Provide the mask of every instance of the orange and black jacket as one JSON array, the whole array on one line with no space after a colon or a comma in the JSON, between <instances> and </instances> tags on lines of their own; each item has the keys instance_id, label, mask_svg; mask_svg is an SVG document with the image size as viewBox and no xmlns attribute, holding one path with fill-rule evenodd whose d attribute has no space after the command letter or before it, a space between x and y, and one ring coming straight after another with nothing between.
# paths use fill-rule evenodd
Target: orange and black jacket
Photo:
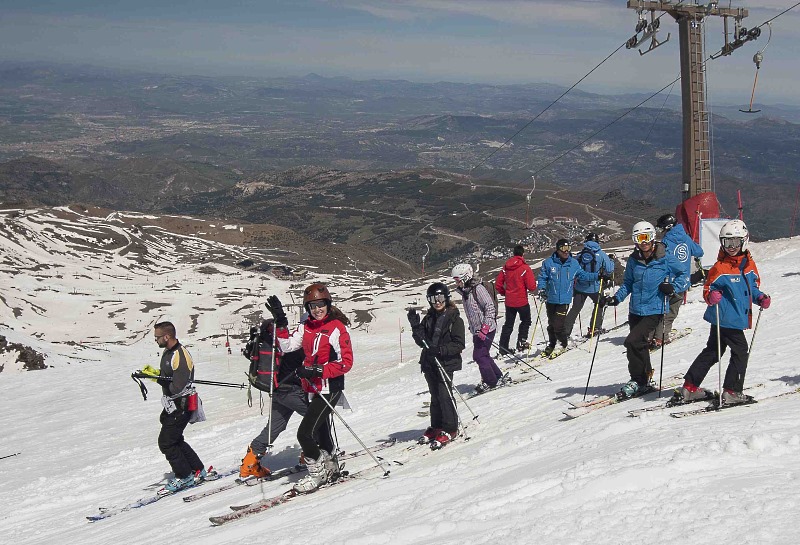
<instances>
[{"instance_id":1,"label":"orange and black jacket","mask_svg":"<svg viewBox=\"0 0 800 545\"><path fill-rule=\"evenodd\" d=\"M721 249L717 261L709 271L703 289L703 296L707 303L710 291L718 291L722 293L722 298L719 304L719 327L743 330L752 327L752 303L757 301L763 293L759 289L760 279L758 271L749 250L732 257ZM704 320L715 326L717 312L714 306L709 306L704 315Z\"/></svg>"}]
</instances>

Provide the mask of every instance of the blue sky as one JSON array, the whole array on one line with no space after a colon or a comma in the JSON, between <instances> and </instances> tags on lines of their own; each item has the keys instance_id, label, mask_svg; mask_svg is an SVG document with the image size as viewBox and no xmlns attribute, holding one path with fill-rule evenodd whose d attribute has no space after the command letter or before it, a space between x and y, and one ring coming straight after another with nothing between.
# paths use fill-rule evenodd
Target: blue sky
<instances>
[{"instance_id":1,"label":"blue sky","mask_svg":"<svg viewBox=\"0 0 800 545\"><path fill-rule=\"evenodd\" d=\"M621 0L296 0L287 2L246 0L123 0L85 1L4 0L0 26L0 60L84 62L99 65L183 74L260 76L319 74L327 76L495 83L550 82L569 86L633 34L637 15ZM672 41L642 58L635 50L622 50L579 88L599 92L655 91L678 75L677 23L664 17L661 38L671 31ZM773 39L765 53L756 100L800 104L795 90L800 82L800 63L791 52L800 46L800 7L775 21ZM766 32L760 40L708 65L711 97L747 103L755 71L751 56L766 43ZM793 4L796 0L763 0L749 4L737 4L751 9L745 26L756 26ZM706 26L709 50L722 46L722 22L712 17Z\"/></svg>"}]
</instances>

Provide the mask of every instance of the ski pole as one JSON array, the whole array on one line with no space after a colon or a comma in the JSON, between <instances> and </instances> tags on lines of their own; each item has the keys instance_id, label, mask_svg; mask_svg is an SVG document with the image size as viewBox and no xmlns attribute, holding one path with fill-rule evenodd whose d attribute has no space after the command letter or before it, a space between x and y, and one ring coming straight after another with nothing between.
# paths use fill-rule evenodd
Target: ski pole
<instances>
[{"instance_id":1,"label":"ski pole","mask_svg":"<svg viewBox=\"0 0 800 545\"><path fill-rule=\"evenodd\" d=\"M174 377L160 376L154 376L139 372L131 373L131 377L139 386L144 400L146 401L148 390L141 379L149 379L160 380L160 379L172 381ZM213 381L197 380L193 380L191 383L198 384L245 389L248 385Z\"/></svg>"},{"instance_id":2,"label":"ski pole","mask_svg":"<svg viewBox=\"0 0 800 545\"><path fill-rule=\"evenodd\" d=\"M531 365L523 359L519 357L519 356L515 354L511 354L512 358L513 357L533 370L540 374L544 377L549 381L553 380L552 379L540 371L535 367ZM492 342L492 346L493 346L499 349L499 344Z\"/></svg>"},{"instance_id":3,"label":"ski pole","mask_svg":"<svg viewBox=\"0 0 800 545\"><path fill-rule=\"evenodd\" d=\"M603 279L600 279L599 290L597 295L597 299L595 303L590 333L590 352L592 349L592 344L594 341L594 334L596 322L597 315L600 304L600 299L602 295L603 289ZM602 273L602 266L601 271Z\"/></svg>"},{"instance_id":4,"label":"ski pole","mask_svg":"<svg viewBox=\"0 0 800 545\"><path fill-rule=\"evenodd\" d=\"M271 422L273 402L273 389L275 380L275 366L277 347L277 339L276 330L273 324L272 346L272 350L270 366L270 383L268 409L268 445L265 454L271 452L272 446L272 435Z\"/></svg>"},{"instance_id":5,"label":"ski pole","mask_svg":"<svg viewBox=\"0 0 800 545\"><path fill-rule=\"evenodd\" d=\"M453 395L453 391L454 387L450 378L445 371L437 356L434 355L434 359L437 365L438 370L443 382L448 388L448 393L454 408L461 433L464 437L466 442L469 438L466 433L466 427L464 424L458 411L457 404ZM462 401L467 407L473 415L473 420L477 421L478 416L473 413L462 396ZM425 346L426 350L429 350L427 343L424 339L422 341Z\"/></svg>"},{"instance_id":6,"label":"ski pole","mask_svg":"<svg viewBox=\"0 0 800 545\"><path fill-rule=\"evenodd\" d=\"M748 356L752 351L752 350L759 323L763 309L763 307L759 307L759 311L755 327L754 328L753 333L748 351Z\"/></svg>"},{"instance_id":7,"label":"ski pole","mask_svg":"<svg viewBox=\"0 0 800 545\"><path fill-rule=\"evenodd\" d=\"M596 356L597 349L599 345L599 338L600 334L598 331L598 342L595 344L589 372L585 389L584 391L583 400L585 400L587 394L593 367ZM607 307L608 306L604 306L602 312L604 314Z\"/></svg>"},{"instance_id":8,"label":"ski pole","mask_svg":"<svg viewBox=\"0 0 800 545\"><path fill-rule=\"evenodd\" d=\"M478 421L478 415L475 414L469 406L465 399L459 391L453 385L452 381L447 381L452 393L453 389L458 395L464 405L465 405L472 415L474 420ZM431 350L430 349L426 341L422 338L422 343L427 350ZM437 356L434 355L434 358L437 364L437 365L441 367L441 364Z\"/></svg>"},{"instance_id":9,"label":"ski pole","mask_svg":"<svg viewBox=\"0 0 800 545\"><path fill-rule=\"evenodd\" d=\"M531 349L533 346L533 342L535 335L537 327L541 322L541 312L544 305L537 305L537 295L534 299L534 304L537 309L537 319L532 331L531 340L529 344L527 356L529 359ZM544 336L544 330L543 332L543 338Z\"/></svg>"},{"instance_id":10,"label":"ski pole","mask_svg":"<svg viewBox=\"0 0 800 545\"><path fill-rule=\"evenodd\" d=\"M721 408L722 402L722 373L721 369L722 365L721 359L722 355L721 345L720 330L719 303L715 304L716 316L716 321L717 343L717 353L718 357L717 361L718 369L718 388L719 396L718 403Z\"/></svg>"},{"instance_id":11,"label":"ski pole","mask_svg":"<svg viewBox=\"0 0 800 545\"><path fill-rule=\"evenodd\" d=\"M0 461L1 460L19 455L22 452L18 452L13 454L7 455L0 457Z\"/></svg>"},{"instance_id":12,"label":"ski pole","mask_svg":"<svg viewBox=\"0 0 800 545\"><path fill-rule=\"evenodd\" d=\"M665 323L668 305L668 297L665 293L664 298L664 309L662 315L662 327L661 350L661 361L660 366L659 387L658 398L662 397L661 396L662 385L663 375L664 353L665 338L666 332L666 327Z\"/></svg>"},{"instance_id":13,"label":"ski pole","mask_svg":"<svg viewBox=\"0 0 800 545\"><path fill-rule=\"evenodd\" d=\"M390 470L386 469L383 465L367 446L363 442L352 429L341 415L317 388L310 379L305 382L307 382L318 396L320 396L329 408L331 409L332 413L336 415L362 447L370 456L375 462L384 472L384 477L388 477L390 473Z\"/></svg>"}]
</instances>

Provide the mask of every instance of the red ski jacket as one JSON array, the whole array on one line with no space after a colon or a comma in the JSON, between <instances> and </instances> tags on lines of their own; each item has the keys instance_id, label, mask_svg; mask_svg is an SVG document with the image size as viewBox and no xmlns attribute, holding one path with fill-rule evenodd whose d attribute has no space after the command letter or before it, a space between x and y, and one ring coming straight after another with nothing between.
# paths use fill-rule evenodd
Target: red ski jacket
<instances>
[{"instance_id":1,"label":"red ski jacket","mask_svg":"<svg viewBox=\"0 0 800 545\"><path fill-rule=\"evenodd\" d=\"M314 386L319 393L334 393L344 390L344 376L353 366L353 354L349 332L344 324L337 319L328 316L322 320L316 320L309 318L290 334L287 328L278 328L277 335L281 348L285 352L291 352L302 347L305 355L304 366L309 367L316 365L322 366L323 377L313 379ZM306 379L302 379L302 385L304 390L309 393L317 393Z\"/></svg>"},{"instance_id":2,"label":"red ski jacket","mask_svg":"<svg viewBox=\"0 0 800 545\"><path fill-rule=\"evenodd\" d=\"M503 268L498 275L495 282L495 287L498 293L505 296L505 306L514 308L525 307L528 303L527 291L536 292L536 280L529 265L527 264L522 256L512 256L505 264Z\"/></svg>"}]
</instances>

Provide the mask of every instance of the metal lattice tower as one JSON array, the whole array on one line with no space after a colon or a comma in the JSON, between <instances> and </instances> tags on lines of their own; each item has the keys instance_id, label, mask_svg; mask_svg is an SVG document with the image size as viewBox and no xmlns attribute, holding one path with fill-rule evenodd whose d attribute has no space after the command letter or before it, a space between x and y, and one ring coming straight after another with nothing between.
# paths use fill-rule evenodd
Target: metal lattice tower
<instances>
[{"instance_id":1,"label":"metal lattice tower","mask_svg":"<svg viewBox=\"0 0 800 545\"><path fill-rule=\"evenodd\" d=\"M725 18L726 38L727 43L727 17L733 17L738 23L748 15L748 11L741 8L721 8L713 1L704 5L663 1L628 0L628 8L637 10L640 14L646 11L662 11L667 13L678 22L679 30L683 124L682 139L682 192L684 200L701 193L711 191L710 120L706 105L705 50L703 36L704 19L709 16L719 16Z\"/></svg>"}]
</instances>

